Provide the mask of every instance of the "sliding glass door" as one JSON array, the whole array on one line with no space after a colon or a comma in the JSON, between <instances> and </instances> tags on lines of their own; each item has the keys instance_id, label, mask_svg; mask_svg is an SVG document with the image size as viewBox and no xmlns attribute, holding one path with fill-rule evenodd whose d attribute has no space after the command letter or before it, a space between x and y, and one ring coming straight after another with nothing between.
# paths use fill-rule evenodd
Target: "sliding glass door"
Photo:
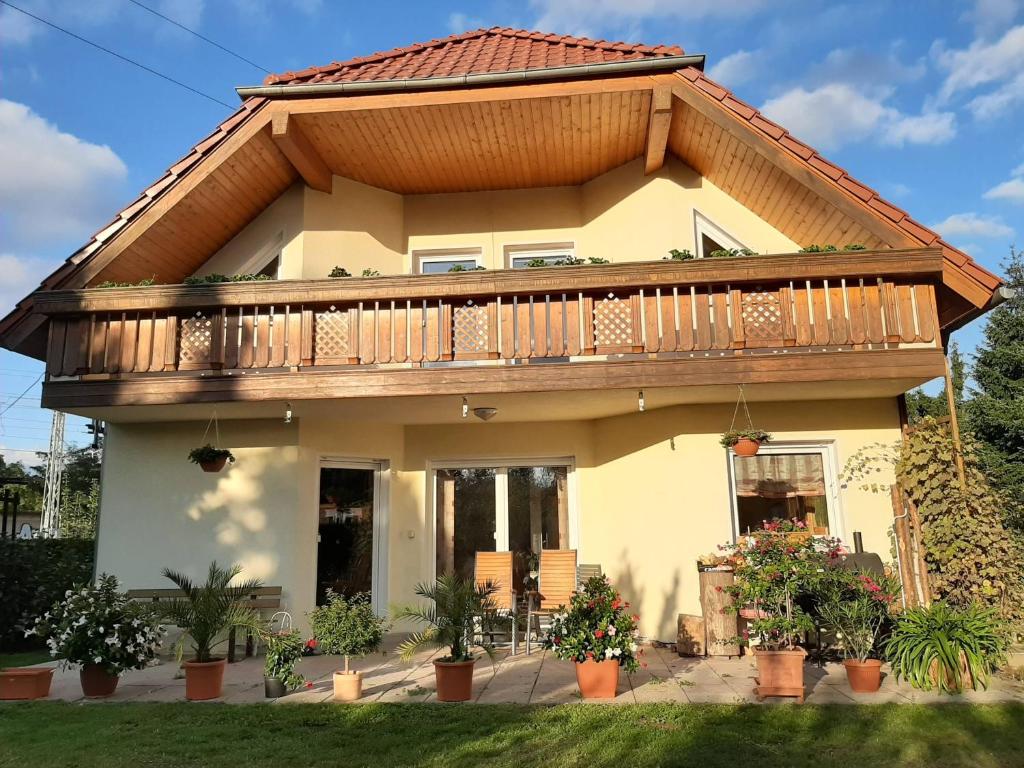
<instances>
[{"instance_id":1,"label":"sliding glass door","mask_svg":"<svg viewBox=\"0 0 1024 768\"><path fill-rule=\"evenodd\" d=\"M529 568L530 556L544 549L570 549L569 461L549 463L522 463L488 466L454 466L435 469L434 476L436 547L436 573L457 573L467 578L472 576L476 551L511 551L516 553L517 584Z\"/></svg>"}]
</instances>

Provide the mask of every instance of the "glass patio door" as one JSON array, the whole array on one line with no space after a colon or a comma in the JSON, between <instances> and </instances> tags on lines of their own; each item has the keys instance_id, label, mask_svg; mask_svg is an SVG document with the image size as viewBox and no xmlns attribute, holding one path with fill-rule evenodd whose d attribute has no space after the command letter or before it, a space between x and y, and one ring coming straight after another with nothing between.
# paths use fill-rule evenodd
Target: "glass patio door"
<instances>
[{"instance_id":1,"label":"glass patio door","mask_svg":"<svg viewBox=\"0 0 1024 768\"><path fill-rule=\"evenodd\" d=\"M516 581L517 585L529 568L530 555L539 554L542 549L570 549L569 495L568 488L569 464L560 463L495 466L453 467L435 470L436 573L456 573L469 579L473 575L475 555L477 551L511 551L516 553Z\"/></svg>"}]
</instances>

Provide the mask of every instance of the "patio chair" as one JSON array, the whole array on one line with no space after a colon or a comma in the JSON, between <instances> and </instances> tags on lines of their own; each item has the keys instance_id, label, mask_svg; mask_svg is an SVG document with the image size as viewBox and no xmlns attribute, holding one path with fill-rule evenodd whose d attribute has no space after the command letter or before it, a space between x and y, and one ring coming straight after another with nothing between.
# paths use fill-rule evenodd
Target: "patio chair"
<instances>
[{"instance_id":1,"label":"patio chair","mask_svg":"<svg viewBox=\"0 0 1024 768\"><path fill-rule=\"evenodd\" d=\"M581 589L589 579L603 576L603 570L599 564L579 564L577 567L577 589Z\"/></svg>"},{"instance_id":2,"label":"patio chair","mask_svg":"<svg viewBox=\"0 0 1024 768\"><path fill-rule=\"evenodd\" d=\"M542 550L539 562L538 589L536 595L530 597L537 597L537 607L532 599L528 600L527 630L526 641L528 654L530 653L532 632L535 625L539 636L541 628L540 618L549 617L562 607L568 605L577 587L577 552L573 550Z\"/></svg>"},{"instance_id":3,"label":"patio chair","mask_svg":"<svg viewBox=\"0 0 1024 768\"><path fill-rule=\"evenodd\" d=\"M496 610L491 614L481 617L481 634L489 634L493 643L493 628L488 632L488 623L493 624L508 622L511 647L511 652L514 656L517 651L517 597L513 587L513 552L500 552L478 551L475 555L474 580L478 587L489 583L497 588L492 597Z\"/></svg>"}]
</instances>

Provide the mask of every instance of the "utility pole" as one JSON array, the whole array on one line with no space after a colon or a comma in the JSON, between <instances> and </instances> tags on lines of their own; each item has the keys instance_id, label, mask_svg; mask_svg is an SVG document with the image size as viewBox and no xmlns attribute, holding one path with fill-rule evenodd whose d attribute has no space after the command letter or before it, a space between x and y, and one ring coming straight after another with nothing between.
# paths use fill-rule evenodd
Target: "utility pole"
<instances>
[{"instance_id":1,"label":"utility pole","mask_svg":"<svg viewBox=\"0 0 1024 768\"><path fill-rule=\"evenodd\" d=\"M50 446L44 482L43 512L40 526L40 535L45 538L53 538L59 535L60 498L65 458L64 445L65 413L54 410L51 427Z\"/></svg>"}]
</instances>

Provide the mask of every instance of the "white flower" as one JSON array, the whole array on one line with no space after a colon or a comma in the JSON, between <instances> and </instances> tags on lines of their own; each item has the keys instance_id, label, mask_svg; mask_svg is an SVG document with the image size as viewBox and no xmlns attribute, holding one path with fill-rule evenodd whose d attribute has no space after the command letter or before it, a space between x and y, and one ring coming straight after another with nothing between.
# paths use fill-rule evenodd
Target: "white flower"
<instances>
[{"instance_id":1,"label":"white flower","mask_svg":"<svg viewBox=\"0 0 1024 768\"><path fill-rule=\"evenodd\" d=\"M617 631L614 625L609 625L607 630L607 634L611 637L613 637L616 635Z\"/></svg>"},{"instance_id":2,"label":"white flower","mask_svg":"<svg viewBox=\"0 0 1024 768\"><path fill-rule=\"evenodd\" d=\"M103 660L101 656L95 656L94 658L94 662L98 664L102 663Z\"/></svg>"},{"instance_id":3,"label":"white flower","mask_svg":"<svg viewBox=\"0 0 1024 768\"><path fill-rule=\"evenodd\" d=\"M65 593L65 598L69 598L71 596L72 592L71 590L67 590Z\"/></svg>"},{"instance_id":4,"label":"white flower","mask_svg":"<svg viewBox=\"0 0 1024 768\"><path fill-rule=\"evenodd\" d=\"M613 654L613 649L609 648L605 650L604 655L605 659L609 659L612 658Z\"/></svg>"},{"instance_id":5,"label":"white flower","mask_svg":"<svg viewBox=\"0 0 1024 768\"><path fill-rule=\"evenodd\" d=\"M635 654L638 649L638 645L635 642L631 642L629 648L630 652Z\"/></svg>"},{"instance_id":6,"label":"white flower","mask_svg":"<svg viewBox=\"0 0 1024 768\"><path fill-rule=\"evenodd\" d=\"M622 652L620 648L615 648L613 651L613 655L616 657L620 656Z\"/></svg>"}]
</instances>

